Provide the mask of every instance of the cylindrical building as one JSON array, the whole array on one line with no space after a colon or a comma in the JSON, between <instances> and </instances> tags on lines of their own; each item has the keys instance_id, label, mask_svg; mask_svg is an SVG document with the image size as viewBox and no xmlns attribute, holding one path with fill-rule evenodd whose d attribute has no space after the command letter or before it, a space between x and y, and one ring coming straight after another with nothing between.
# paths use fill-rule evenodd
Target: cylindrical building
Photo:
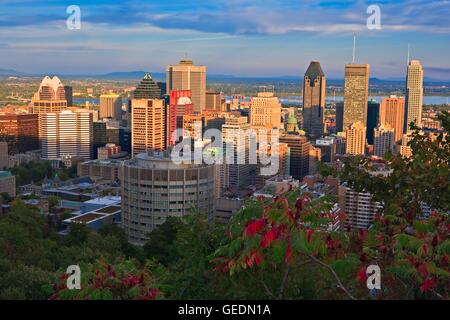
<instances>
[{"instance_id":1,"label":"cylindrical building","mask_svg":"<svg viewBox=\"0 0 450 320\"><path fill-rule=\"evenodd\" d=\"M122 225L131 243L138 244L143 244L148 238L149 233L156 227L164 223L168 216L183 216L191 213L192 209L211 215L214 209L215 172L214 165L200 164L175 164L170 158L170 151L162 152L150 152L136 155L134 159L124 162L121 174L122 196Z\"/></svg>"}]
</instances>

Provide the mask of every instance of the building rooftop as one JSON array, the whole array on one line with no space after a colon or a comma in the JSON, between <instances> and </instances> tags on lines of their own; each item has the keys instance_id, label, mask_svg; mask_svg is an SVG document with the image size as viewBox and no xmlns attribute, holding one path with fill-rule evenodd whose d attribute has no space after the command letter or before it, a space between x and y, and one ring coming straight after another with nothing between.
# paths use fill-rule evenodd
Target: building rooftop
<instances>
[{"instance_id":1,"label":"building rooftop","mask_svg":"<svg viewBox=\"0 0 450 320\"><path fill-rule=\"evenodd\" d=\"M11 177L12 175L10 171L0 171L0 178L2 178Z\"/></svg>"}]
</instances>

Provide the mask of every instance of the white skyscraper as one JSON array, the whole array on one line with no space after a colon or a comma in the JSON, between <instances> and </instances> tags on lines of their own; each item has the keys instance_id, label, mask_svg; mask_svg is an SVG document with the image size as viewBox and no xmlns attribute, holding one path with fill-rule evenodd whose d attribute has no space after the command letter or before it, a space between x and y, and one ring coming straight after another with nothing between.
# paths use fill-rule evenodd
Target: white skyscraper
<instances>
[{"instance_id":1,"label":"white skyscraper","mask_svg":"<svg viewBox=\"0 0 450 320\"><path fill-rule=\"evenodd\" d=\"M422 112L423 90L423 69L420 61L416 60L411 60L408 65L407 73L406 86L405 114L404 133L406 133L409 131L409 126L411 122L415 122L417 126L421 125Z\"/></svg>"},{"instance_id":2,"label":"white skyscraper","mask_svg":"<svg viewBox=\"0 0 450 320\"><path fill-rule=\"evenodd\" d=\"M93 129L93 118L92 113L82 110L65 110L58 113L47 113L42 115L41 127L42 139L42 158L47 159L60 159L64 157L74 157L89 160L92 155Z\"/></svg>"}]
</instances>

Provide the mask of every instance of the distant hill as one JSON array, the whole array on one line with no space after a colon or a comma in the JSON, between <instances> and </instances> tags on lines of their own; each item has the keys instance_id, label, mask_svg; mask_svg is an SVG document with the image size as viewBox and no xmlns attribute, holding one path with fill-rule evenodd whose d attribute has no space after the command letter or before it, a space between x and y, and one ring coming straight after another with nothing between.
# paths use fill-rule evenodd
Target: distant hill
<instances>
[{"instance_id":1,"label":"distant hill","mask_svg":"<svg viewBox=\"0 0 450 320\"><path fill-rule=\"evenodd\" d=\"M0 76L4 77L17 76L27 76L27 74L22 72L19 72L15 70L9 69L1 69L0 67Z\"/></svg>"},{"instance_id":2,"label":"distant hill","mask_svg":"<svg viewBox=\"0 0 450 320\"><path fill-rule=\"evenodd\" d=\"M289 75L269 77L250 77L221 74L207 74L207 80L228 83L269 84L274 84L282 82L291 83L298 83L302 82L302 77ZM80 74L76 75L66 74L58 74L61 78L68 79L88 79L111 80L133 80L137 81L143 78L145 73L149 71L125 71L123 72L112 72L104 74L84 75ZM390 78L384 79L374 78L370 78L370 85L402 85L406 82L404 78ZM13 77L43 77L43 75L37 74L29 74L10 69L0 69L0 78ZM424 77L424 86L450 86L450 80L445 81ZM157 81L165 81L166 74L162 72L150 72L153 78ZM342 86L345 81L342 79L327 79L327 85Z\"/></svg>"}]
</instances>

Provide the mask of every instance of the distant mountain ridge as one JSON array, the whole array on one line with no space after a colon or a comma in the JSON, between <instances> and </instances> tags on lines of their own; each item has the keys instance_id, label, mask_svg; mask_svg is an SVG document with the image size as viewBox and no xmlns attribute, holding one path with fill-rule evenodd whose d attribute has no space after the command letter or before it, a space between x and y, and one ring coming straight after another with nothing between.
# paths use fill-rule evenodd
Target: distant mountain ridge
<instances>
[{"instance_id":1,"label":"distant mountain ridge","mask_svg":"<svg viewBox=\"0 0 450 320\"><path fill-rule=\"evenodd\" d=\"M207 74L207 79L212 80L230 82L242 82L247 81L251 83L258 82L278 82L282 81L291 82L302 82L303 77L290 75L276 76L241 76L222 74ZM90 79L113 80L141 80L147 71L119 71L117 72L110 72L105 74L89 75L88 74L84 75L58 74L61 78L72 79ZM0 78L15 77L42 77L46 74L32 74L21 72L11 69L4 69L0 68ZM381 79L373 77L375 78L370 78L370 83L380 85L399 84L406 81L404 78L391 78ZM425 77L424 81L426 85L450 85L450 80L439 80ZM166 74L161 72L150 72L150 73L155 81L165 81ZM328 84L334 85L339 85L343 84L344 79L335 79L331 78L327 80Z\"/></svg>"}]
</instances>

